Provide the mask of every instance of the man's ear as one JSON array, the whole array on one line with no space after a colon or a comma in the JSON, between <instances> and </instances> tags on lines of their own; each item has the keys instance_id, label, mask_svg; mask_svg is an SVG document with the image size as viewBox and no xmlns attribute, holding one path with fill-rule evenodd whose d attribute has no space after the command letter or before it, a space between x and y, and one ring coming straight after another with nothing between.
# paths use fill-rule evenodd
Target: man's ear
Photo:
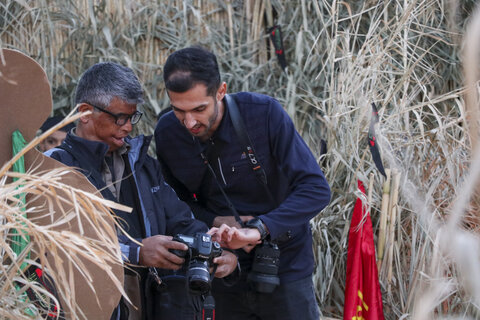
<instances>
[{"instance_id":1,"label":"man's ear","mask_svg":"<svg viewBox=\"0 0 480 320\"><path fill-rule=\"evenodd\" d=\"M90 111L90 113L82 116L79 119L79 121L83 123L87 123L91 118L92 117L93 107L90 105L86 103L82 103L78 105L77 106L77 112L81 112Z\"/></svg>"},{"instance_id":2,"label":"man's ear","mask_svg":"<svg viewBox=\"0 0 480 320\"><path fill-rule=\"evenodd\" d=\"M224 82L222 82L218 90L217 91L216 98L219 103L224 97L227 92L227 84Z\"/></svg>"}]
</instances>

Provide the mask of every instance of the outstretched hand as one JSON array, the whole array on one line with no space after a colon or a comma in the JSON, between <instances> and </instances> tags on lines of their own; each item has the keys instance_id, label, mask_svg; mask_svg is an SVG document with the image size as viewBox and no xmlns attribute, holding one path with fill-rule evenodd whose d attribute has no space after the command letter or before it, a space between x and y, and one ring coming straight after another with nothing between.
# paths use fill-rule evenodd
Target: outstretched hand
<instances>
[{"instance_id":1,"label":"outstretched hand","mask_svg":"<svg viewBox=\"0 0 480 320\"><path fill-rule=\"evenodd\" d=\"M184 264L184 259L169 251L169 249L184 250L188 249L187 245L177 241L173 241L171 236L159 235L149 237L142 240L142 246L140 247L139 260L139 264L143 266L155 267L167 269L178 270Z\"/></svg>"},{"instance_id":2,"label":"outstretched hand","mask_svg":"<svg viewBox=\"0 0 480 320\"><path fill-rule=\"evenodd\" d=\"M261 237L260 233L257 229L251 228L243 228L239 229L235 227L231 227L223 223L219 228L214 227L209 230L208 234L212 235L212 240L219 242L221 246L232 249L236 249L243 248L246 252L250 252L257 244L261 243Z\"/></svg>"}]
</instances>

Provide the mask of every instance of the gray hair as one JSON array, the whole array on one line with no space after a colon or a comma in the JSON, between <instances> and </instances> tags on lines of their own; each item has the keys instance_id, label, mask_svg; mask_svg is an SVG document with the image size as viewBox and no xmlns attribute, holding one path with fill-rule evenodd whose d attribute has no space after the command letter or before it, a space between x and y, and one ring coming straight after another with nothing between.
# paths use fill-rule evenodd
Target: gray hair
<instances>
[{"instance_id":1,"label":"gray hair","mask_svg":"<svg viewBox=\"0 0 480 320\"><path fill-rule=\"evenodd\" d=\"M84 72L79 81L76 89L75 100L75 104L84 103L92 104L96 106L105 108L109 106L111 100L115 97L129 104L139 104L144 103L141 85L137 77L131 69L112 62L105 62L95 64Z\"/></svg>"}]
</instances>

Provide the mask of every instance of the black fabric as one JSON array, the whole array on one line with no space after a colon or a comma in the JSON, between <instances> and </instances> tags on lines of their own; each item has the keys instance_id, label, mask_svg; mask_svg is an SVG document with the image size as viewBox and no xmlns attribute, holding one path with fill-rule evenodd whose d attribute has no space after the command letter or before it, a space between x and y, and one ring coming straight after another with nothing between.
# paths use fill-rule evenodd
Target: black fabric
<instances>
[{"instance_id":1,"label":"black fabric","mask_svg":"<svg viewBox=\"0 0 480 320\"><path fill-rule=\"evenodd\" d=\"M120 197L119 202L132 208L132 212L130 213L124 212L117 209L117 214L121 219L120 223L124 228L129 235L134 238L145 238L145 229L144 224L141 213L141 209L140 204L138 200L139 198L137 190L130 167L127 160L125 164L125 168L121 184L120 193Z\"/></svg>"},{"instance_id":2,"label":"black fabric","mask_svg":"<svg viewBox=\"0 0 480 320\"><path fill-rule=\"evenodd\" d=\"M319 320L319 314L318 306L316 301L313 283L311 276L303 279L287 283L282 283L272 294L255 292L254 290L246 290L242 292L229 293L223 292L213 292L216 304L216 319L221 320L225 319L232 320L290 320L294 319L309 320Z\"/></svg>"},{"instance_id":3,"label":"black fabric","mask_svg":"<svg viewBox=\"0 0 480 320\"><path fill-rule=\"evenodd\" d=\"M202 180L208 183L206 178L207 178L209 174L213 177L213 180L222 194L227 205L238 224L243 228L244 224L240 217L240 215L234 206L225 192L221 182L218 177L219 177L216 172L220 172L221 168L220 167L215 160L219 157L221 147L211 141L212 142L205 148L201 143L200 147L202 150L206 148L206 152L201 151L200 155L204 161L205 164L208 169L204 176Z\"/></svg>"},{"instance_id":4,"label":"black fabric","mask_svg":"<svg viewBox=\"0 0 480 320\"><path fill-rule=\"evenodd\" d=\"M226 95L225 98L230 114L231 121L236 134L248 158L253 171L259 181L262 185L269 200L274 207L278 207L279 204L276 202L268 186L268 182L266 174L264 169L261 164L260 159L255 152L252 141L249 136L235 100L235 95Z\"/></svg>"},{"instance_id":5,"label":"black fabric","mask_svg":"<svg viewBox=\"0 0 480 320\"><path fill-rule=\"evenodd\" d=\"M140 222L129 222L136 226L135 234L140 230L144 231L145 237L157 235L173 235L178 234L193 235L198 232L206 232L208 229L205 224L197 220L192 219L192 214L190 209L185 203L181 202L170 186L164 181L159 163L147 154L151 137L139 136L135 138L126 138L126 142L130 145L129 153L124 156L126 172L128 178L122 181L124 195L132 193L132 198L124 199L136 212ZM107 199L117 201L112 193L106 186L101 173L104 160L108 147L105 143L87 140L69 133L61 147L49 150L45 154L69 166L78 168L89 180L94 186L101 190L102 195ZM150 291L149 281L146 268L135 268L134 271L141 273L142 306L142 310L148 310L148 306L156 306L162 303L159 299L166 299L170 292L152 295ZM139 245L120 233L118 237L123 253L131 264L137 264ZM180 310L173 310L172 313L181 313L183 309L190 311L191 307L184 298ZM183 291L171 293L187 296L185 287L177 287ZM162 275L174 273L171 271L158 269ZM160 319L155 313L149 319ZM143 237L137 237L137 241L141 242ZM131 193L125 189L133 190ZM141 226L142 220L145 225Z\"/></svg>"},{"instance_id":6,"label":"black fabric","mask_svg":"<svg viewBox=\"0 0 480 320\"><path fill-rule=\"evenodd\" d=\"M98 145L95 149L90 151L102 156L99 161L89 161L87 153L82 152L82 150L75 150L71 144L66 144L65 142L71 134L69 133L63 143L56 148L66 151L70 156L71 161L63 162L65 158L61 159L51 155L47 155L67 165L74 166L73 163L77 164L81 171L100 192L104 198L113 201L117 201L117 200L110 190L107 188L105 183L101 174L101 170L103 163L103 159L108 149L108 145ZM53 152L55 148L52 151Z\"/></svg>"},{"instance_id":7,"label":"black fabric","mask_svg":"<svg viewBox=\"0 0 480 320\"><path fill-rule=\"evenodd\" d=\"M148 303L146 308L147 319L176 320L202 320L202 315L203 297L200 295L195 295L187 294L188 290L186 282L184 277L178 276L166 277L162 278L163 282L161 287L157 285L151 276L147 277L145 289Z\"/></svg>"},{"instance_id":8,"label":"black fabric","mask_svg":"<svg viewBox=\"0 0 480 320\"><path fill-rule=\"evenodd\" d=\"M113 312L110 318L110 320L128 320L129 315L129 311L125 301L123 296L120 300L119 304L115 310Z\"/></svg>"}]
</instances>

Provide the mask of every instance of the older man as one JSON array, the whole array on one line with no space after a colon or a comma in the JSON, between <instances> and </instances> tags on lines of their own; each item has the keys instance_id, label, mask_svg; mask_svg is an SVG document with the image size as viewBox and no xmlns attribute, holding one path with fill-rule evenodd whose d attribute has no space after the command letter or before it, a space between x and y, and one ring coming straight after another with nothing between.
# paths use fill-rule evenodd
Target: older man
<instances>
[{"instance_id":1,"label":"older man","mask_svg":"<svg viewBox=\"0 0 480 320\"><path fill-rule=\"evenodd\" d=\"M171 250L187 250L187 245L172 240L172 235L180 234L193 235L198 232L207 232L208 228L204 223L194 219L188 206L179 200L176 194L164 180L156 160L146 154L151 138L140 135L134 138L129 137L132 127L142 118L142 113L137 110L137 105L143 102L141 85L132 70L119 64L106 62L95 64L82 75L77 87L75 101L78 112L90 111L80 118L75 129L69 133L60 147L49 150L46 154L68 165L79 168L100 191L105 198L134 208L132 213L117 211L122 225L130 237L120 234L119 239L126 264L131 267L125 269L125 288L129 298L135 307L128 305L128 311L119 307L114 317L129 315L128 319L175 319L190 318L198 311L188 303L186 285L169 285L165 288L155 285L156 274L166 274L172 278L182 278L182 273L178 274L155 269L179 270L184 263L184 259L171 252ZM236 258L232 253L224 251L222 255L213 259L218 265L215 276L224 277L232 272L236 267ZM177 292L172 292L174 286Z\"/></svg>"}]
</instances>

